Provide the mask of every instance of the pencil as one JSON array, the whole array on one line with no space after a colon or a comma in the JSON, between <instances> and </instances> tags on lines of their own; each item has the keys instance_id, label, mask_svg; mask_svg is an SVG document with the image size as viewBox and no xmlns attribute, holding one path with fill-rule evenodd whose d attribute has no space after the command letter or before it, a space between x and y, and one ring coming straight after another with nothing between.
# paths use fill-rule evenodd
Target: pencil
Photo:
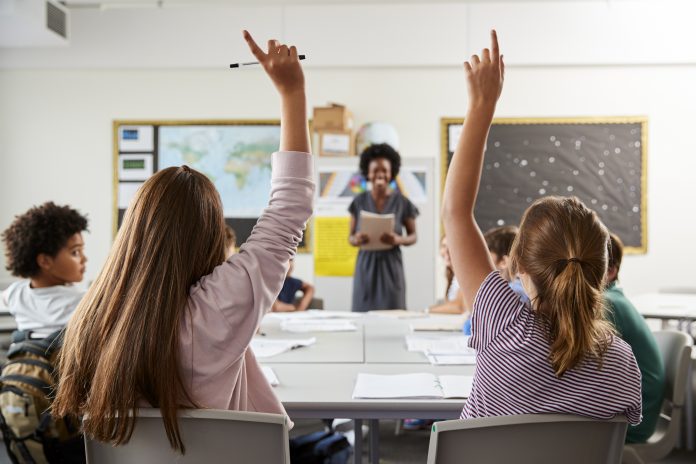
<instances>
[{"instance_id":1,"label":"pencil","mask_svg":"<svg viewBox=\"0 0 696 464\"><path fill-rule=\"evenodd\" d=\"M256 61L252 61L254 62L234 63L229 65L230 68L238 68L243 66L256 65L260 63ZM298 58L299 60L303 60L305 59L305 55L299 55Z\"/></svg>"}]
</instances>

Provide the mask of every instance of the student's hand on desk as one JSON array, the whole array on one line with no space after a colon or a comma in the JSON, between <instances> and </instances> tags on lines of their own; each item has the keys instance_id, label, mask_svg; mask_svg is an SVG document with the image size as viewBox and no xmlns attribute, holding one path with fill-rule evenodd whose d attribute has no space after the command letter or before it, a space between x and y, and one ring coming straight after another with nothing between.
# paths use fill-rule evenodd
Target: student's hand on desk
<instances>
[{"instance_id":1,"label":"student's hand on desk","mask_svg":"<svg viewBox=\"0 0 696 464\"><path fill-rule=\"evenodd\" d=\"M494 108L497 101L501 94L503 86L505 67L502 54L500 55L496 31L492 29L491 34L491 49L484 48L480 56L473 54L470 60L464 63L465 72L466 74L470 108L478 108L482 106L488 106Z\"/></svg>"},{"instance_id":2,"label":"student's hand on desk","mask_svg":"<svg viewBox=\"0 0 696 464\"><path fill-rule=\"evenodd\" d=\"M288 46L284 44L280 44L277 40L268 40L268 52L266 53L258 46L248 31L244 30L243 34L251 51L271 79L278 91L283 96L288 96L297 93L303 93L305 88L304 77L297 51L295 46Z\"/></svg>"},{"instance_id":3,"label":"student's hand on desk","mask_svg":"<svg viewBox=\"0 0 696 464\"><path fill-rule=\"evenodd\" d=\"M384 233L380 238L381 242L389 245L396 246L401 244L401 236L393 232L389 232L391 233Z\"/></svg>"}]
</instances>

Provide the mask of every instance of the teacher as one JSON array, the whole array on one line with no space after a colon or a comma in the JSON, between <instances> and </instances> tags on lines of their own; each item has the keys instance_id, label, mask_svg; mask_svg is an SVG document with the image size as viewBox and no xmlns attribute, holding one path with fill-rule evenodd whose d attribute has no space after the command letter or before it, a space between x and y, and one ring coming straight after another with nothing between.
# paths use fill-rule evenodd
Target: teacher
<instances>
[{"instance_id":1,"label":"teacher","mask_svg":"<svg viewBox=\"0 0 696 464\"><path fill-rule=\"evenodd\" d=\"M352 311L361 312L379 309L406 309L405 294L405 281L402 256L400 246L408 246L417 242L415 219L419 213L415 205L403 195L389 186L398 174L401 164L401 158L397 151L387 144L374 144L365 149L360 156L360 170L371 188L355 197L349 208L351 215L349 243L357 247L367 244L370 240L366 233L360 232L360 211L381 214L394 214L394 231L383 234L379 239L382 243L392 246L388 249L377 251L360 250L357 258L353 283Z\"/></svg>"}]
</instances>

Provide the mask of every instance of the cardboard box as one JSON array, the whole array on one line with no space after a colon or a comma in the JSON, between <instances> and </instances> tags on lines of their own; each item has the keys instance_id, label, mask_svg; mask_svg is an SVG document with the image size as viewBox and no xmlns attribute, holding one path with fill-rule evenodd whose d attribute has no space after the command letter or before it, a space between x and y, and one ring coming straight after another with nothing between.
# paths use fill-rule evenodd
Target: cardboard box
<instances>
[{"instance_id":1,"label":"cardboard box","mask_svg":"<svg viewBox=\"0 0 696 464\"><path fill-rule=\"evenodd\" d=\"M314 131L345 131L353 129L353 117L350 111L345 106L333 103L331 103L329 107L314 107L313 114L312 127Z\"/></svg>"},{"instance_id":2,"label":"cardboard box","mask_svg":"<svg viewBox=\"0 0 696 464\"><path fill-rule=\"evenodd\" d=\"M352 130L346 130L342 131L321 131L317 132L318 138L319 156L353 156L355 152L354 139Z\"/></svg>"}]
</instances>

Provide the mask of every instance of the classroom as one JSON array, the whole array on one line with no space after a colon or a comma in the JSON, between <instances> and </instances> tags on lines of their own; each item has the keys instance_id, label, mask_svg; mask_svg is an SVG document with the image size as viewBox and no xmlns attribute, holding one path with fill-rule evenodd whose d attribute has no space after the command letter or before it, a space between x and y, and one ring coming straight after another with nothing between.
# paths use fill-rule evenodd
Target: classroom
<instances>
[{"instance_id":1,"label":"classroom","mask_svg":"<svg viewBox=\"0 0 696 464\"><path fill-rule=\"evenodd\" d=\"M337 463L692 463L696 461L696 281L693 276L696 194L689 189L696 163L692 134L696 99L696 3L685 0L0 0L0 436L0 463L129 463L134 462Z\"/></svg>"}]
</instances>

